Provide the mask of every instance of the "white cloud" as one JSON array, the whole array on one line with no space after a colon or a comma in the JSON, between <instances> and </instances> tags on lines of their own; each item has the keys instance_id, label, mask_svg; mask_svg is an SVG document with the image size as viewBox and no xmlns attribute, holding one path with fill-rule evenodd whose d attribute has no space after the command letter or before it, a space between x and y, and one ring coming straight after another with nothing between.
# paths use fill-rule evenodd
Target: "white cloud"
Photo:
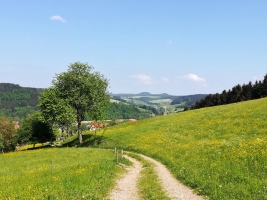
<instances>
[{"instance_id":1,"label":"white cloud","mask_svg":"<svg viewBox=\"0 0 267 200\"><path fill-rule=\"evenodd\" d=\"M139 81L144 84L152 84L153 83L153 79L149 76L143 74L140 74L136 75L132 75L131 77Z\"/></svg>"},{"instance_id":2,"label":"white cloud","mask_svg":"<svg viewBox=\"0 0 267 200\"><path fill-rule=\"evenodd\" d=\"M63 23L66 23L66 20L60 16L58 15L56 15L49 18L54 21L59 21Z\"/></svg>"},{"instance_id":3,"label":"white cloud","mask_svg":"<svg viewBox=\"0 0 267 200\"><path fill-rule=\"evenodd\" d=\"M208 85L206 84L206 80L194 74L190 74L192 73L185 75L181 77L177 77L177 78L193 82L198 83L196 84L200 85L204 87L207 87Z\"/></svg>"},{"instance_id":4,"label":"white cloud","mask_svg":"<svg viewBox=\"0 0 267 200\"><path fill-rule=\"evenodd\" d=\"M170 80L166 78L165 79L164 77L160 79L165 82L169 82Z\"/></svg>"},{"instance_id":5,"label":"white cloud","mask_svg":"<svg viewBox=\"0 0 267 200\"><path fill-rule=\"evenodd\" d=\"M197 82L206 82L205 79L202 78L194 74L187 74L189 75L184 75L182 78L186 80Z\"/></svg>"}]
</instances>

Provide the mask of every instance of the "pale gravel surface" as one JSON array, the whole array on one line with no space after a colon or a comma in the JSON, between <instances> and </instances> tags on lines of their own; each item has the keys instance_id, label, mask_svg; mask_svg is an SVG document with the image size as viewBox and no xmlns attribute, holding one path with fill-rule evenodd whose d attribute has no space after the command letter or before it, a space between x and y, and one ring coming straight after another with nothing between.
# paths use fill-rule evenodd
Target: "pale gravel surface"
<instances>
[{"instance_id":1,"label":"pale gravel surface","mask_svg":"<svg viewBox=\"0 0 267 200\"><path fill-rule=\"evenodd\" d=\"M159 162L151 158L144 155L138 154L142 157L148 161L149 161L155 164L155 170L161 183L162 183L162 186L166 192L166 194L169 198L177 200L203 200L203 198L202 197L195 194L194 194L192 190L178 182L178 180L173 177L173 176L165 166Z\"/></svg>"},{"instance_id":2,"label":"pale gravel surface","mask_svg":"<svg viewBox=\"0 0 267 200\"><path fill-rule=\"evenodd\" d=\"M153 163L155 166L155 171L158 176L161 183L163 189L168 197L175 200L203 200L203 198L193 193L193 191L185 186L178 182L164 165L157 161L151 158L141 154L137 154L142 157L146 160ZM140 173L142 169L142 164L137 160L126 155L123 155L132 162L133 162L133 166L125 168L129 171L123 177L118 180L115 189L112 190L108 198L112 200L136 200L140 199L138 195L137 182L138 178L140 178Z\"/></svg>"},{"instance_id":3,"label":"pale gravel surface","mask_svg":"<svg viewBox=\"0 0 267 200\"><path fill-rule=\"evenodd\" d=\"M138 195L137 181L140 176L140 173L142 169L142 164L138 161L137 160L126 155L124 155L124 157L130 160L133 164L132 166L126 168L128 172L120 179L117 181L117 185L115 187L111 192L109 196L109 199L112 200L138 200L140 199Z\"/></svg>"}]
</instances>

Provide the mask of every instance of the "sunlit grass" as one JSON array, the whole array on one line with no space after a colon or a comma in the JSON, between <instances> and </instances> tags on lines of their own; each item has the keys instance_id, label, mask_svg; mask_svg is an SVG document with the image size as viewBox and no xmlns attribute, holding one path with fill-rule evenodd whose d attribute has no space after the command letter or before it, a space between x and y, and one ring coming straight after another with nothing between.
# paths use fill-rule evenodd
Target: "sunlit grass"
<instances>
[{"instance_id":1,"label":"sunlit grass","mask_svg":"<svg viewBox=\"0 0 267 200\"><path fill-rule=\"evenodd\" d=\"M47 148L45 149L17 152L0 155L0 199L102 199L106 197L111 187L115 184L115 180L119 172L123 172L124 170L116 165L114 152L110 150L83 148Z\"/></svg>"},{"instance_id":2,"label":"sunlit grass","mask_svg":"<svg viewBox=\"0 0 267 200\"><path fill-rule=\"evenodd\" d=\"M111 148L115 146L128 150L142 153L155 158L168 166L168 167L179 180L193 188L198 194L206 195L212 199L267 199L267 98L223 106L207 108L168 115L151 119L141 120L135 123L128 123L110 128L105 132L105 138L103 146Z\"/></svg>"},{"instance_id":3,"label":"sunlit grass","mask_svg":"<svg viewBox=\"0 0 267 200\"><path fill-rule=\"evenodd\" d=\"M18 149L18 151L23 151L28 149L32 149L34 146L33 144L28 144L26 145L20 146ZM35 144L35 148L36 148L44 146L40 143L36 144Z\"/></svg>"},{"instance_id":4,"label":"sunlit grass","mask_svg":"<svg viewBox=\"0 0 267 200\"><path fill-rule=\"evenodd\" d=\"M156 173L154 168L154 164L148 161L147 161L140 156L136 154L132 153L128 153L126 154L136 159L141 162L143 166L143 170L141 172L141 176L139 180L138 181L138 186L140 195L143 199L158 200L158 199L163 200L167 200L171 199L167 197L165 192L164 192L158 177Z\"/></svg>"}]
</instances>

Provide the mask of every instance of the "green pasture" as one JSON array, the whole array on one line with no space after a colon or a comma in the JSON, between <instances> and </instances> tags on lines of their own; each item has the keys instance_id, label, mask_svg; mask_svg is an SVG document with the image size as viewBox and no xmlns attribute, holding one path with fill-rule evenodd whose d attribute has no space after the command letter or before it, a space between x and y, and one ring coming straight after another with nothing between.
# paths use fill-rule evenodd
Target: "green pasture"
<instances>
[{"instance_id":1,"label":"green pasture","mask_svg":"<svg viewBox=\"0 0 267 200\"><path fill-rule=\"evenodd\" d=\"M109 150L85 148L47 148L45 149L22 151L0 155L0 199L84 199L102 199L106 197L109 191L115 183L118 174L123 172L124 170L116 165L114 151Z\"/></svg>"},{"instance_id":2,"label":"green pasture","mask_svg":"<svg viewBox=\"0 0 267 200\"><path fill-rule=\"evenodd\" d=\"M110 102L113 103L120 103L120 101L114 99L110 99Z\"/></svg>"},{"instance_id":3,"label":"green pasture","mask_svg":"<svg viewBox=\"0 0 267 200\"><path fill-rule=\"evenodd\" d=\"M178 105L170 105L166 106L167 110L171 113L174 113L176 109L176 106ZM176 110L185 110L182 108L178 109Z\"/></svg>"},{"instance_id":4,"label":"green pasture","mask_svg":"<svg viewBox=\"0 0 267 200\"><path fill-rule=\"evenodd\" d=\"M152 103L159 104L163 106L166 105L170 105L170 104L172 101L172 99L157 99L155 100L151 100L150 102Z\"/></svg>"},{"instance_id":5,"label":"green pasture","mask_svg":"<svg viewBox=\"0 0 267 200\"><path fill-rule=\"evenodd\" d=\"M267 98L244 102L224 106L212 107L173 114L143 120L133 123L126 123L106 129L101 145L106 148L112 148L116 147L135 152L139 152L157 159L168 167L177 179L194 189L196 193L206 196L211 199L267 199Z\"/></svg>"},{"instance_id":6,"label":"green pasture","mask_svg":"<svg viewBox=\"0 0 267 200\"><path fill-rule=\"evenodd\" d=\"M138 95L130 97L136 99L144 97L146 98L157 99L162 97L158 96L136 96Z\"/></svg>"}]
</instances>

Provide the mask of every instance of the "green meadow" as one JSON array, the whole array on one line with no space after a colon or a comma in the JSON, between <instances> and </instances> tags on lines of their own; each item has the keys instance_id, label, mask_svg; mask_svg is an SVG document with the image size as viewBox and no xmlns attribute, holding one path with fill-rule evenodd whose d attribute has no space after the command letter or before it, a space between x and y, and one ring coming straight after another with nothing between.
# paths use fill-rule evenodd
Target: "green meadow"
<instances>
[{"instance_id":1,"label":"green meadow","mask_svg":"<svg viewBox=\"0 0 267 200\"><path fill-rule=\"evenodd\" d=\"M86 199L104 199L114 184L118 174L123 172L124 170L116 165L114 151L108 150L103 150L87 148L44 148L46 149L22 151L0 155L1 159L0 160L0 199Z\"/></svg>"},{"instance_id":2,"label":"green meadow","mask_svg":"<svg viewBox=\"0 0 267 200\"><path fill-rule=\"evenodd\" d=\"M142 120L134 123L127 123L109 128L104 133L104 139L100 145L105 148L112 148L116 147L135 152L139 152L157 159L168 167L177 179L194 189L196 193L206 196L211 199L267 199L267 98L255 100L228 105L206 108L162 116L154 118ZM101 131L97 134L103 134Z\"/></svg>"},{"instance_id":3,"label":"green meadow","mask_svg":"<svg viewBox=\"0 0 267 200\"><path fill-rule=\"evenodd\" d=\"M128 122L96 132L96 139L93 132L86 132L83 136L84 140L83 147L99 147L97 148L48 148L10 153L0 155L0 199L104 199L114 184L119 174L125 171L115 163L114 147L134 152L138 152L154 158L166 165L177 179L194 189L196 193L200 194L209 199L267 199L267 98L221 106L183 112L141 120L133 123ZM144 199L150 199L165 198L160 189L151 188L151 182L157 182L157 178L153 173L151 165L146 163L146 169L139 183ZM64 146L79 146L77 136L65 140ZM129 165L126 160L120 158L120 162ZM102 148L109 148L113 150L106 150Z\"/></svg>"}]
</instances>

